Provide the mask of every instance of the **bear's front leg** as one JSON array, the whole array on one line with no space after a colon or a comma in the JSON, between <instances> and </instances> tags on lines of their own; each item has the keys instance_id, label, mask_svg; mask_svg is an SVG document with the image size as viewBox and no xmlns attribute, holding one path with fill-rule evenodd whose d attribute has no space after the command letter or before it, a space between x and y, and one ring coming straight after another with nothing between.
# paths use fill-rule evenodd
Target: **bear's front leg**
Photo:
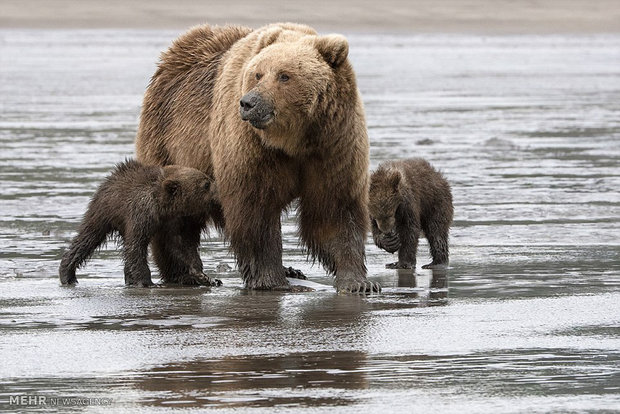
<instances>
[{"instance_id":1,"label":"bear's front leg","mask_svg":"<svg viewBox=\"0 0 620 414\"><path fill-rule=\"evenodd\" d=\"M246 288L261 290L290 290L290 284L286 278L287 270L282 263L282 246L280 217L284 202L269 192L257 191L247 188L242 189L238 188L233 191L227 191L226 183L222 182L222 204L226 223L225 230L236 258L238 268ZM259 180L253 177L242 181L243 183L262 182L268 188L277 188L274 182L271 187L266 179Z\"/></svg>"},{"instance_id":2,"label":"bear's front leg","mask_svg":"<svg viewBox=\"0 0 620 414\"><path fill-rule=\"evenodd\" d=\"M367 280L367 270L365 264L365 241L367 229L367 212L363 205L355 203L349 203L349 211L340 207L343 203L337 203L330 205L327 201L335 199L326 195L321 205L311 198L302 197L300 205L300 214L301 236L311 255L319 260L328 272L334 275L334 286L339 293L366 293L381 292L381 284ZM317 209L316 204L322 206Z\"/></svg>"},{"instance_id":3,"label":"bear's front leg","mask_svg":"<svg viewBox=\"0 0 620 414\"><path fill-rule=\"evenodd\" d=\"M206 218L199 216L169 218L153 238L152 245L153 256L160 271L161 280L165 283L192 286L221 286L222 282L218 279L213 278L204 273L199 250L201 230L205 226Z\"/></svg>"},{"instance_id":4,"label":"bear's front leg","mask_svg":"<svg viewBox=\"0 0 620 414\"><path fill-rule=\"evenodd\" d=\"M279 289L289 289L290 285L286 278L286 270L282 264L282 250L280 216L280 212L266 210L264 215L252 218L250 213L250 220L245 220L231 232L231 243L237 259L238 267L245 285L249 289L260 289L264 290ZM231 222L227 220L227 224Z\"/></svg>"},{"instance_id":5,"label":"bear's front leg","mask_svg":"<svg viewBox=\"0 0 620 414\"><path fill-rule=\"evenodd\" d=\"M416 256L420 231L420 225L418 220L416 220L415 216L407 211L405 211L401 217L397 217L397 231L401 246L398 251L398 262L387 264L385 268L396 269L415 269L416 265Z\"/></svg>"},{"instance_id":6,"label":"bear's front leg","mask_svg":"<svg viewBox=\"0 0 620 414\"><path fill-rule=\"evenodd\" d=\"M329 248L334 259L335 276L334 285L338 293L376 293L381 292L381 287L379 283L367 280L367 270L364 262L365 256L364 247L365 231L361 234L353 234L344 232L345 236L337 238L335 243L331 244Z\"/></svg>"},{"instance_id":7,"label":"bear's front leg","mask_svg":"<svg viewBox=\"0 0 620 414\"><path fill-rule=\"evenodd\" d=\"M267 290L278 289L290 290L291 286L286 276L299 276L300 272L285 268L282 262L282 242L280 217L283 210L297 195L298 189L297 177L299 166L296 161L277 150L266 148L256 136L250 135L254 138L238 137L239 147L233 150L229 145L238 140L228 140L225 145L219 141L214 147L213 162L219 200L224 214L225 232L236 258L238 270L241 274L246 288Z\"/></svg>"},{"instance_id":8,"label":"bear's front leg","mask_svg":"<svg viewBox=\"0 0 620 414\"><path fill-rule=\"evenodd\" d=\"M151 275L147 259L149 238L145 235L130 234L125 236L123 250L124 266L125 284L129 286L148 287L155 286L151 279Z\"/></svg>"}]
</instances>

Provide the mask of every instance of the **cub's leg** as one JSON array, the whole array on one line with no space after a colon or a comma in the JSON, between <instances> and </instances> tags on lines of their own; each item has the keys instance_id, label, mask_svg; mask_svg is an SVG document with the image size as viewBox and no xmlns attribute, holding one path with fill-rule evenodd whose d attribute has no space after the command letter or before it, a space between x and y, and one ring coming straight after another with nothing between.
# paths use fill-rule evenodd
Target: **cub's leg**
<instances>
[{"instance_id":1,"label":"cub's leg","mask_svg":"<svg viewBox=\"0 0 620 414\"><path fill-rule=\"evenodd\" d=\"M76 269L89 259L93 252L102 244L106 241L107 236L112 230L108 224L96 221L91 213L87 213L77 235L73 240L69 250L64 253L61 262L59 269L59 274L60 280L63 285L73 285L78 282L75 273Z\"/></svg>"},{"instance_id":2,"label":"cub's leg","mask_svg":"<svg viewBox=\"0 0 620 414\"><path fill-rule=\"evenodd\" d=\"M150 287L154 285L151 279L151 273L148 264L147 257L148 253L149 235L143 232L139 231L137 232L129 232L124 235L124 241L123 252L124 264L125 284L129 286Z\"/></svg>"},{"instance_id":3,"label":"cub's leg","mask_svg":"<svg viewBox=\"0 0 620 414\"><path fill-rule=\"evenodd\" d=\"M427 227L424 231L430 247L430 251L433 261L421 267L427 269L430 268L438 268L447 267L449 263L449 224L435 221L431 221L426 227Z\"/></svg>"},{"instance_id":4,"label":"cub's leg","mask_svg":"<svg viewBox=\"0 0 620 414\"><path fill-rule=\"evenodd\" d=\"M388 264L385 268L396 269L415 269L416 265L416 256L420 232L421 230L418 218L409 209L405 209L396 216L396 230L400 243L400 247L398 251L398 262Z\"/></svg>"},{"instance_id":5,"label":"cub's leg","mask_svg":"<svg viewBox=\"0 0 620 414\"><path fill-rule=\"evenodd\" d=\"M221 286L222 282L218 279L212 278L203 272L203 264L199 253L200 237L202 229L205 225L205 218L201 216L191 216L174 218L167 221L153 237L152 246L153 255L160 272L163 283L187 285Z\"/></svg>"}]
</instances>

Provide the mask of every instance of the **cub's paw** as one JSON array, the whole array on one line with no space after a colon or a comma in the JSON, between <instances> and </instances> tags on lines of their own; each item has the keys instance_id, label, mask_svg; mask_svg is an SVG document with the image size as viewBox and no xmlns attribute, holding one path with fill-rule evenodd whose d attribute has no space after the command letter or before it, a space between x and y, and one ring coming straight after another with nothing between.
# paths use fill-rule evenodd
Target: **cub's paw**
<instances>
[{"instance_id":1,"label":"cub's paw","mask_svg":"<svg viewBox=\"0 0 620 414\"><path fill-rule=\"evenodd\" d=\"M394 263L389 263L384 266L388 269L414 269L415 267L415 263L410 263L396 262L392 262Z\"/></svg>"},{"instance_id":2,"label":"cub's paw","mask_svg":"<svg viewBox=\"0 0 620 414\"><path fill-rule=\"evenodd\" d=\"M384 233L379 236L377 246L389 253L394 253L398 251L401 247L401 243L398 234L392 233L386 234Z\"/></svg>"},{"instance_id":3,"label":"cub's paw","mask_svg":"<svg viewBox=\"0 0 620 414\"><path fill-rule=\"evenodd\" d=\"M289 267L284 269L285 273L285 276L291 278L303 280L307 280L307 278L303 273L301 270L295 269L291 267Z\"/></svg>"},{"instance_id":4,"label":"cub's paw","mask_svg":"<svg viewBox=\"0 0 620 414\"><path fill-rule=\"evenodd\" d=\"M64 279L66 280L61 279L61 285L64 286L69 287L73 287L77 285L78 283L78 282L77 278L73 277L74 278Z\"/></svg>"},{"instance_id":5,"label":"cub's paw","mask_svg":"<svg viewBox=\"0 0 620 414\"><path fill-rule=\"evenodd\" d=\"M62 285L65 286L75 286L78 282L77 278L76 277L75 272L72 272L67 269L61 267L59 270L59 277Z\"/></svg>"},{"instance_id":6,"label":"cub's paw","mask_svg":"<svg viewBox=\"0 0 620 414\"><path fill-rule=\"evenodd\" d=\"M422 266L423 269L447 269L448 265L447 263L443 263L435 262L434 261L432 262Z\"/></svg>"}]
</instances>

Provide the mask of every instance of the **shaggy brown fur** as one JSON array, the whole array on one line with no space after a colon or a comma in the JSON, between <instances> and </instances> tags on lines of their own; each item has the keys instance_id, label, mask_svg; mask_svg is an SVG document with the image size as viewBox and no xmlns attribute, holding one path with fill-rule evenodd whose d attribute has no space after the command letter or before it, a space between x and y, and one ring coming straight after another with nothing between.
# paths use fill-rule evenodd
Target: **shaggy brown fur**
<instances>
[{"instance_id":1,"label":"shaggy brown fur","mask_svg":"<svg viewBox=\"0 0 620 414\"><path fill-rule=\"evenodd\" d=\"M368 144L363 107L357 88L355 74L348 60L348 43L344 37L337 35L320 36L310 27L293 24L273 24L254 31L239 27L196 27L180 37L164 54L145 95L136 145L138 157L143 162L160 165L173 163L197 168L214 177L217 183L223 215L215 220L229 238L246 286L253 289L287 288L286 270L282 264L280 213L295 199L299 198L300 236L312 257L319 260L335 277L334 284L338 291L379 291L379 285L366 279L364 240L367 229L368 165Z\"/></svg>"},{"instance_id":2,"label":"shaggy brown fur","mask_svg":"<svg viewBox=\"0 0 620 414\"><path fill-rule=\"evenodd\" d=\"M196 251L191 253L179 248L177 240L194 234L194 228L203 229L206 225L206 212L215 197L212 181L203 173L195 169L177 166L145 166L134 160L128 160L117 165L115 169L100 186L91 200L78 232L69 249L63 256L59 271L61 283L71 285L77 283L75 272L107 238L112 233L118 233L122 240L125 280L126 285L149 287L153 285L147 261L147 251L149 243L152 239L154 251L164 244L168 244L167 255L160 254L156 257L162 280L168 283L215 286L221 284L220 280L210 278L203 273L202 261L197 253L200 231L196 240L191 240ZM185 227L187 223L193 223L190 231Z\"/></svg>"},{"instance_id":3,"label":"shaggy brown fur","mask_svg":"<svg viewBox=\"0 0 620 414\"><path fill-rule=\"evenodd\" d=\"M369 209L371 218L373 239L377 246L391 253L398 251L399 262L386 265L390 268L415 268L418 240L422 230L428 241L433 261L422 268L446 267L449 261L448 235L453 216L453 208L451 190L448 181L426 161L422 159L409 159L382 163L371 176Z\"/></svg>"}]
</instances>

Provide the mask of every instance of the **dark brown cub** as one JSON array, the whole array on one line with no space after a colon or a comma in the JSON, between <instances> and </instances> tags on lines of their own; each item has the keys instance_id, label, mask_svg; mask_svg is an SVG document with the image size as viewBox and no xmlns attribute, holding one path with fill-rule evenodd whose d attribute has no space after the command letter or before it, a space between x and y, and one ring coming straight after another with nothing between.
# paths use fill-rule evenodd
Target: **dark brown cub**
<instances>
[{"instance_id":1,"label":"dark brown cub","mask_svg":"<svg viewBox=\"0 0 620 414\"><path fill-rule=\"evenodd\" d=\"M76 236L62 258L59 270L60 281L64 285L77 284L76 269L85 263L95 250L106 241L109 235L117 233L121 240L126 285L148 287L153 285L147 259L149 243L153 242L153 249L165 249L165 255L157 256L162 281L169 283L215 286L222 283L204 274L202 262L195 253L199 246L199 239L179 243L188 226L192 226L192 233L196 228L203 229L207 226L208 213L215 198L215 190L211 179L196 169L172 165L164 167L144 165L134 160L127 160L118 165L99 187L90 202Z\"/></svg>"},{"instance_id":2,"label":"dark brown cub","mask_svg":"<svg viewBox=\"0 0 620 414\"><path fill-rule=\"evenodd\" d=\"M392 253L398 251L398 262L387 264L387 268L415 269L418 240L422 231L429 242L432 262L422 268L446 267L449 262L448 236L453 217L453 206L450 186L446 179L425 160L417 158L403 160L383 162L371 176L369 203L373 240L378 247Z\"/></svg>"}]
</instances>

